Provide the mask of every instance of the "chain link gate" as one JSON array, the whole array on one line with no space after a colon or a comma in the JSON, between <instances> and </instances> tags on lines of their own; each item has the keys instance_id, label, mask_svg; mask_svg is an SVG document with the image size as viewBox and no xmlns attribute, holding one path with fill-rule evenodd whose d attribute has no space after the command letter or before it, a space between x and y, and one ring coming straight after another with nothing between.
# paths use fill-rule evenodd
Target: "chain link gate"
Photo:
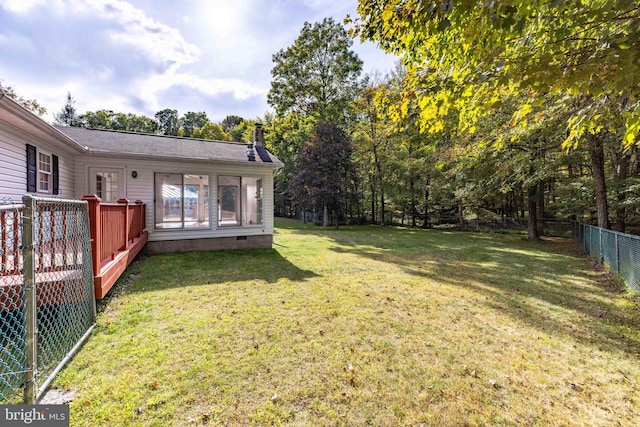
<instances>
[{"instance_id":1,"label":"chain link gate","mask_svg":"<svg viewBox=\"0 0 640 427\"><path fill-rule=\"evenodd\" d=\"M87 203L82 201L40 198L25 195L23 199L24 204L1 208L0 218L2 229L2 286L0 290L0 309L2 313L0 334L3 344L1 360L2 370L0 377L0 400L15 403L22 391L25 403L34 403L90 333L95 321L95 304Z\"/></svg>"}]
</instances>

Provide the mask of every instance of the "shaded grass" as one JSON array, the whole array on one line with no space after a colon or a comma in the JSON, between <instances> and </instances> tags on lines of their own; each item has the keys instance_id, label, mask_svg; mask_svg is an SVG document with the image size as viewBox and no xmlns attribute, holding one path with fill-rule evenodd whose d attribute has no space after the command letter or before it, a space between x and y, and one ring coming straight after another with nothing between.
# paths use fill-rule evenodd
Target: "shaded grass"
<instances>
[{"instance_id":1,"label":"shaded grass","mask_svg":"<svg viewBox=\"0 0 640 427\"><path fill-rule=\"evenodd\" d=\"M339 230L325 230L291 221L279 220L273 250L170 254L141 259L131 266L116 295L102 308L94 335L56 381L55 386L78 392L71 406L71 425L446 425L640 425L640 310L638 303L579 253L573 242L561 238L532 243L520 236L372 227L350 227Z\"/></svg>"}]
</instances>

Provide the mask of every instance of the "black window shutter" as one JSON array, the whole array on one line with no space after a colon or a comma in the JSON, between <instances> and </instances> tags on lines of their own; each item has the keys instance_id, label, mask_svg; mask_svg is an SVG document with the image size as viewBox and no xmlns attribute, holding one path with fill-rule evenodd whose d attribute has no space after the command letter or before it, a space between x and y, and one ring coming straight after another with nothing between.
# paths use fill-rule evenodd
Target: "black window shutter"
<instances>
[{"instance_id":1,"label":"black window shutter","mask_svg":"<svg viewBox=\"0 0 640 427\"><path fill-rule=\"evenodd\" d=\"M55 195L59 195L59 161L58 156L54 155L52 155L52 185L53 189L52 193Z\"/></svg>"},{"instance_id":2,"label":"black window shutter","mask_svg":"<svg viewBox=\"0 0 640 427\"><path fill-rule=\"evenodd\" d=\"M27 161L27 193L33 193L37 192L37 162L36 147L28 144L26 145Z\"/></svg>"}]
</instances>

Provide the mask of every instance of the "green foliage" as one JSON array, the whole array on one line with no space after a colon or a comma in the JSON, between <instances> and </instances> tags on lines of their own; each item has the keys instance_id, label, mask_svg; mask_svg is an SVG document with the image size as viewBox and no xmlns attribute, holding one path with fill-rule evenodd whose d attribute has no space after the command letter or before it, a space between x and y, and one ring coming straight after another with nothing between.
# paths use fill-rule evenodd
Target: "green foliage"
<instances>
[{"instance_id":1,"label":"green foliage","mask_svg":"<svg viewBox=\"0 0 640 427\"><path fill-rule=\"evenodd\" d=\"M116 113L111 110L100 110L93 112L89 111L81 115L79 126L98 129L106 129L155 134L158 130L158 122L146 116L141 116L130 113Z\"/></svg>"},{"instance_id":2,"label":"green foliage","mask_svg":"<svg viewBox=\"0 0 640 427\"><path fill-rule=\"evenodd\" d=\"M206 112L188 112L183 115L179 120L180 132L181 136L187 137L191 137L193 133L196 128L200 128L209 122Z\"/></svg>"},{"instance_id":3,"label":"green foliage","mask_svg":"<svg viewBox=\"0 0 640 427\"><path fill-rule=\"evenodd\" d=\"M178 114L177 110L167 108L156 112L155 117L158 122L159 131L165 135L177 136L179 132L179 121Z\"/></svg>"},{"instance_id":4,"label":"green foliage","mask_svg":"<svg viewBox=\"0 0 640 427\"><path fill-rule=\"evenodd\" d=\"M316 126L310 140L306 143L296 158L295 165L295 174L292 184L295 200L299 202L301 207L312 207L317 211L324 208L324 224L328 224L327 213L331 214L337 226L340 215L346 211L345 207L354 196L354 190L357 179L355 165L352 160L353 150L351 140L336 123L327 123Z\"/></svg>"},{"instance_id":5,"label":"green foliage","mask_svg":"<svg viewBox=\"0 0 640 427\"><path fill-rule=\"evenodd\" d=\"M12 99L19 104L28 110L37 115L41 117L47 112L46 108L40 105L39 102L34 99L27 99L17 94L13 86L3 84L3 80L0 78L0 93L5 95Z\"/></svg>"},{"instance_id":6,"label":"green foliage","mask_svg":"<svg viewBox=\"0 0 640 427\"><path fill-rule=\"evenodd\" d=\"M230 132L226 132L231 136L231 140L239 142L244 142L246 143L253 142L253 132L255 127L256 121L254 120L246 120L242 119ZM224 121L221 125L224 130Z\"/></svg>"},{"instance_id":7,"label":"green foliage","mask_svg":"<svg viewBox=\"0 0 640 427\"><path fill-rule=\"evenodd\" d=\"M223 141L227 141L231 140L230 135L223 131L220 125L209 122L199 128L195 128L191 136L194 138L202 139Z\"/></svg>"},{"instance_id":8,"label":"green foliage","mask_svg":"<svg viewBox=\"0 0 640 427\"><path fill-rule=\"evenodd\" d=\"M511 93L526 91L535 99L552 91L568 96L586 96L596 100L623 97L626 127L625 143L630 144L636 136L639 115L640 35L640 9L634 0L602 0L545 2L512 0L496 2L478 2L473 0L424 2L417 0L387 0L379 2L360 1L358 8L361 19L357 19L353 34L378 43L383 49L402 55L408 70L405 88L404 112L412 104L419 107L423 129L437 129L443 125L441 118L452 108L460 111L462 129L470 129L480 115L488 114L500 99L497 89ZM566 122L577 136L597 128L604 117L591 114L578 114ZM530 103L524 97L521 101L522 108Z\"/></svg>"},{"instance_id":9,"label":"green foliage","mask_svg":"<svg viewBox=\"0 0 640 427\"><path fill-rule=\"evenodd\" d=\"M68 92L65 105L63 107L60 112L56 114L54 124L62 126L67 126L80 127L82 123L77 113L74 105L75 101L69 92Z\"/></svg>"},{"instance_id":10,"label":"green foliage","mask_svg":"<svg viewBox=\"0 0 640 427\"><path fill-rule=\"evenodd\" d=\"M358 82L363 63L351 49L353 42L342 25L337 23L331 18L326 18L320 23L311 24L306 22L293 45L276 53L273 57L274 66L271 72L273 77L270 90L267 96L269 104L274 107L279 116L292 113L313 117L318 122L332 121L341 124L345 123Z\"/></svg>"},{"instance_id":11,"label":"green foliage","mask_svg":"<svg viewBox=\"0 0 640 427\"><path fill-rule=\"evenodd\" d=\"M290 216L294 214L294 202L292 198L292 182L295 172L295 161L296 157L312 133L312 126L309 122L299 115L292 113L279 117L268 112L262 120L265 133L266 148L271 152L283 163L283 167L279 169L274 177L275 210L277 216Z\"/></svg>"},{"instance_id":12,"label":"green foliage","mask_svg":"<svg viewBox=\"0 0 640 427\"><path fill-rule=\"evenodd\" d=\"M241 134L234 134L234 130L245 120L241 117L236 115L227 115L220 125L225 132L230 133L234 137L233 141L240 141L240 139L235 139L240 137Z\"/></svg>"}]
</instances>

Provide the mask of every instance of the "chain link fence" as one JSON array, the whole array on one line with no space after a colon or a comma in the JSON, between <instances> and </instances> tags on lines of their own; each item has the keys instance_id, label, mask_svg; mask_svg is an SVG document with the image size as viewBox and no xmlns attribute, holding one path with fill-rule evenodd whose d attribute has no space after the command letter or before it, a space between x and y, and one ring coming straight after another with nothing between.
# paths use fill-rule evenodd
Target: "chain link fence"
<instances>
[{"instance_id":1,"label":"chain link fence","mask_svg":"<svg viewBox=\"0 0 640 427\"><path fill-rule=\"evenodd\" d=\"M24 296L24 292L21 221L25 206L16 204L0 206L0 232L1 236L0 249L0 323L0 401L16 403L16 398L21 396L20 390L24 385L26 361L26 334Z\"/></svg>"},{"instance_id":2,"label":"chain link fence","mask_svg":"<svg viewBox=\"0 0 640 427\"><path fill-rule=\"evenodd\" d=\"M573 222L573 231L574 237L589 255L596 259L601 263L607 266L609 270L619 275L633 292L640 295L640 236L631 235L584 224L577 222Z\"/></svg>"},{"instance_id":3,"label":"chain link fence","mask_svg":"<svg viewBox=\"0 0 640 427\"><path fill-rule=\"evenodd\" d=\"M2 353L0 357L0 398L1 402L16 403L22 400L26 403L33 403L48 386L57 373L91 332L95 319L95 304L87 202L25 196L21 205L0 206L0 225L2 233L0 299Z\"/></svg>"}]
</instances>

